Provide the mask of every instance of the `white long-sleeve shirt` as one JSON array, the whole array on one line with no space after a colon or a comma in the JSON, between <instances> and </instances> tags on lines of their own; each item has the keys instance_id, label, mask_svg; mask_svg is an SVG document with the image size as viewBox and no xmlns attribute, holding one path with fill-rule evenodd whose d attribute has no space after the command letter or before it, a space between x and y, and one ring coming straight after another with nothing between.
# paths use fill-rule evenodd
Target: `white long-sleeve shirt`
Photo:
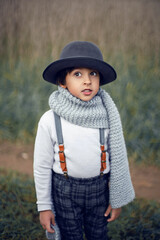
<instances>
[{"instance_id":1,"label":"white long-sleeve shirt","mask_svg":"<svg viewBox=\"0 0 160 240\"><path fill-rule=\"evenodd\" d=\"M52 198L51 194L52 182L52 170L57 173L63 174L60 164L58 152L59 151L55 126L53 110L49 110L42 116L39 122L35 144L34 157L34 175L36 190L37 197L38 211L48 210L52 208ZM99 135L99 129L86 128L70 123L62 118L61 118L63 138L64 142L64 152L65 152L68 175L73 177L82 178L88 178L97 176L100 174L101 162L101 153ZM108 153L106 153L107 159L107 167L103 173L107 173L110 171L109 158ZM107 151L107 142L109 131L108 129L105 129L105 148Z\"/></svg>"}]
</instances>

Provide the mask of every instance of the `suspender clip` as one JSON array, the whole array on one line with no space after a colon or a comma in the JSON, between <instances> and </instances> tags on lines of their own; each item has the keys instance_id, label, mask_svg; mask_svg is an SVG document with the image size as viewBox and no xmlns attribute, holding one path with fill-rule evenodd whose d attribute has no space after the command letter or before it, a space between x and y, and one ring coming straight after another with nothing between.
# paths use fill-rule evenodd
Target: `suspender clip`
<instances>
[{"instance_id":1,"label":"suspender clip","mask_svg":"<svg viewBox=\"0 0 160 240\"><path fill-rule=\"evenodd\" d=\"M103 160L100 162L105 163L106 163L106 160Z\"/></svg>"},{"instance_id":2,"label":"suspender clip","mask_svg":"<svg viewBox=\"0 0 160 240\"><path fill-rule=\"evenodd\" d=\"M64 175L67 180L68 178L68 173L66 172L64 172Z\"/></svg>"},{"instance_id":3,"label":"suspender clip","mask_svg":"<svg viewBox=\"0 0 160 240\"><path fill-rule=\"evenodd\" d=\"M64 151L64 145L62 144L60 145L59 146L59 157L62 170L64 173L67 173L67 169L65 156Z\"/></svg>"},{"instance_id":4,"label":"suspender clip","mask_svg":"<svg viewBox=\"0 0 160 240\"><path fill-rule=\"evenodd\" d=\"M103 153L107 152L107 150L102 150Z\"/></svg>"},{"instance_id":5,"label":"suspender clip","mask_svg":"<svg viewBox=\"0 0 160 240\"><path fill-rule=\"evenodd\" d=\"M103 172L106 168L106 153L105 146L103 145L101 145L101 165L100 174L102 177Z\"/></svg>"}]
</instances>

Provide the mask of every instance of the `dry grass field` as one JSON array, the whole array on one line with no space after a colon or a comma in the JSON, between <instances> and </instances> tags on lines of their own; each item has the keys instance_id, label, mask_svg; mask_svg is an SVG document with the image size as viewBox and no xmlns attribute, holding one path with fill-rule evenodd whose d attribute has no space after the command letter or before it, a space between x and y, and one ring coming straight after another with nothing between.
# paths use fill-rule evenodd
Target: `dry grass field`
<instances>
[{"instance_id":1,"label":"dry grass field","mask_svg":"<svg viewBox=\"0 0 160 240\"><path fill-rule=\"evenodd\" d=\"M0 55L11 60L16 58L21 59L29 57L31 61L40 57L46 58L51 57L53 59L57 58L62 47L70 41L77 40L87 40L92 41L99 45L104 54L105 58L109 59L115 57L120 53L125 56L135 54L142 58L149 57L150 53L159 59L160 41L160 33L159 29L160 23L159 11L160 7L160 2L157 0L106 0L57 0L27 0L0 0Z\"/></svg>"}]
</instances>

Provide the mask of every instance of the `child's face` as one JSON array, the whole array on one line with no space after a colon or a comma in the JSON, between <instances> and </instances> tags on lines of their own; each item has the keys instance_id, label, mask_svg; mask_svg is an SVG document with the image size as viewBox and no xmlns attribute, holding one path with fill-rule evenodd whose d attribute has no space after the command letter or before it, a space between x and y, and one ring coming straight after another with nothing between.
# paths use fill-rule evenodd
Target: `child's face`
<instances>
[{"instance_id":1,"label":"child's face","mask_svg":"<svg viewBox=\"0 0 160 240\"><path fill-rule=\"evenodd\" d=\"M77 68L66 74L66 81L65 85L59 85L62 87L67 88L70 93L74 96L84 101L88 101L92 99L97 93L99 89L100 80L100 76L98 72L98 71L92 69L84 68Z\"/></svg>"}]
</instances>

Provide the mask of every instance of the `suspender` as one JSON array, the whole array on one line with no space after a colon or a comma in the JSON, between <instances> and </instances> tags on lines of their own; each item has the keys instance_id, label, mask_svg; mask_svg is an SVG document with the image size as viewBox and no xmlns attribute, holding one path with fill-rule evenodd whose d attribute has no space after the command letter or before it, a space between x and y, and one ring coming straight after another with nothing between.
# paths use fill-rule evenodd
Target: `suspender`
<instances>
[{"instance_id":1,"label":"suspender","mask_svg":"<svg viewBox=\"0 0 160 240\"><path fill-rule=\"evenodd\" d=\"M106 151L104 145L105 141L104 132L104 128L100 128L99 131L100 135L100 139L101 151L101 165L100 174L103 175L103 172L106 168Z\"/></svg>"},{"instance_id":2,"label":"suspender","mask_svg":"<svg viewBox=\"0 0 160 240\"><path fill-rule=\"evenodd\" d=\"M59 152L60 164L63 172L66 177L68 176L67 171L66 160L64 152L64 145L62 132L62 128L61 123L60 116L58 115L54 112L55 124L57 136L59 148ZM104 145L105 141L104 132L104 128L100 128L99 130L100 136L101 159L101 165L100 174L103 175L103 172L106 168L106 151Z\"/></svg>"},{"instance_id":3,"label":"suspender","mask_svg":"<svg viewBox=\"0 0 160 240\"><path fill-rule=\"evenodd\" d=\"M63 172L66 177L67 177L67 171L66 160L64 152L64 146L63 141L62 128L61 123L60 116L58 115L54 112L55 123L57 136L59 148L59 152L60 164Z\"/></svg>"}]
</instances>

